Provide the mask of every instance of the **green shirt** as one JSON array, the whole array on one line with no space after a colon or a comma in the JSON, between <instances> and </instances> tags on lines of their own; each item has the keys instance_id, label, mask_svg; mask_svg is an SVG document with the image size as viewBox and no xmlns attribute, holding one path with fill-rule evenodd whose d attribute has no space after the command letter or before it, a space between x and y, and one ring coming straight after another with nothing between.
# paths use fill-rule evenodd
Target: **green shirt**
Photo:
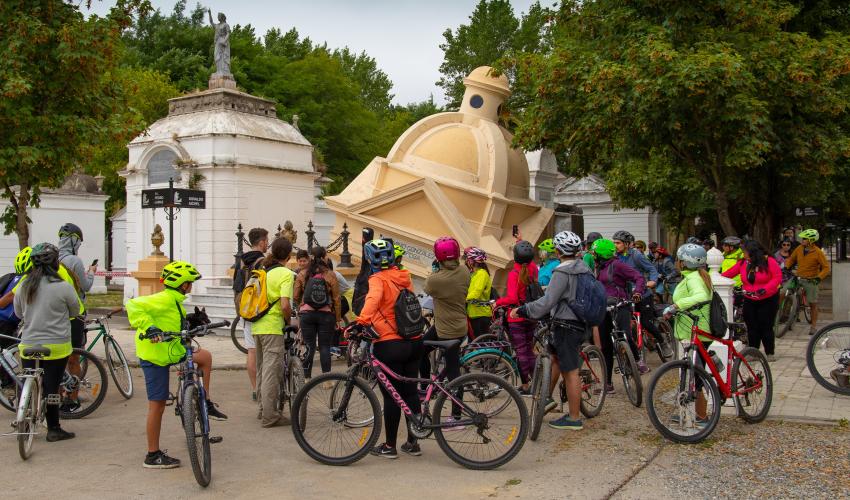
<instances>
[{"instance_id":1,"label":"green shirt","mask_svg":"<svg viewBox=\"0 0 850 500\"><path fill-rule=\"evenodd\" d=\"M481 302L487 303L490 299L491 287L492 285L489 273L485 269L477 268L472 273L466 298L467 304L467 314L469 318L491 317L492 312L491 307L486 304L481 304Z\"/></svg>"},{"instance_id":2,"label":"green shirt","mask_svg":"<svg viewBox=\"0 0 850 500\"><path fill-rule=\"evenodd\" d=\"M186 352L179 338L154 343L147 339L141 339L140 336L153 326L165 332L179 332L182 328L182 321L186 314L182 304L187 297L175 289L167 288L163 291L147 296L142 296L129 300L125 306L130 325L138 331L135 340L137 357L156 365L165 366L177 363L182 359Z\"/></svg>"},{"instance_id":3,"label":"green shirt","mask_svg":"<svg viewBox=\"0 0 850 500\"><path fill-rule=\"evenodd\" d=\"M724 254L724 259L721 265L721 273L726 271L736 265L738 261L744 259L743 251L739 248L728 254ZM739 288L742 287L742 283L741 276L739 275L732 280L735 282L735 286Z\"/></svg>"},{"instance_id":4,"label":"green shirt","mask_svg":"<svg viewBox=\"0 0 850 500\"><path fill-rule=\"evenodd\" d=\"M267 296L269 304L272 304L268 313L258 320L252 323L251 328L251 334L256 335L271 334L282 335L284 326L284 321L280 305L279 300L283 298L291 299L293 294L293 287L295 274L288 268L282 266L273 269L267 272Z\"/></svg>"}]
</instances>

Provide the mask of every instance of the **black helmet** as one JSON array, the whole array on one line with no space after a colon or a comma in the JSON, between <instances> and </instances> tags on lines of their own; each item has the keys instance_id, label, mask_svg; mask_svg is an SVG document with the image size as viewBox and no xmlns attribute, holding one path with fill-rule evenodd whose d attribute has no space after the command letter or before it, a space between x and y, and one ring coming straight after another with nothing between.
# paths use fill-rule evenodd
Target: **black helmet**
<instances>
[{"instance_id":1,"label":"black helmet","mask_svg":"<svg viewBox=\"0 0 850 500\"><path fill-rule=\"evenodd\" d=\"M587 235L585 242L585 245L590 246L595 241L602 238L601 234L597 232L592 232Z\"/></svg>"},{"instance_id":2,"label":"black helmet","mask_svg":"<svg viewBox=\"0 0 850 500\"><path fill-rule=\"evenodd\" d=\"M620 231L615 232L611 240L617 240L621 241L625 243L632 243L636 240L633 234L627 231L623 230L618 230Z\"/></svg>"},{"instance_id":3,"label":"black helmet","mask_svg":"<svg viewBox=\"0 0 850 500\"><path fill-rule=\"evenodd\" d=\"M72 223L67 223L61 226L58 234L60 238L66 236L76 235L80 241L83 241L83 234L81 229L76 225Z\"/></svg>"},{"instance_id":4,"label":"black helmet","mask_svg":"<svg viewBox=\"0 0 850 500\"><path fill-rule=\"evenodd\" d=\"M721 245L726 246L736 247L740 246L742 242L741 238L740 238L736 236L728 236L722 240Z\"/></svg>"},{"instance_id":5,"label":"black helmet","mask_svg":"<svg viewBox=\"0 0 850 500\"><path fill-rule=\"evenodd\" d=\"M693 236L691 236L686 240L686 244L695 244L700 245L703 243L699 239Z\"/></svg>"},{"instance_id":6,"label":"black helmet","mask_svg":"<svg viewBox=\"0 0 850 500\"><path fill-rule=\"evenodd\" d=\"M525 264L529 263L533 260L534 254L534 249L533 245L529 242L524 240L520 240L515 244L513 251L514 261L519 264Z\"/></svg>"},{"instance_id":7,"label":"black helmet","mask_svg":"<svg viewBox=\"0 0 850 500\"><path fill-rule=\"evenodd\" d=\"M42 266L47 266L53 268L58 268L59 264L59 252L57 247L49 243L41 243L34 246L32 249L31 257L33 265L37 267Z\"/></svg>"}]
</instances>

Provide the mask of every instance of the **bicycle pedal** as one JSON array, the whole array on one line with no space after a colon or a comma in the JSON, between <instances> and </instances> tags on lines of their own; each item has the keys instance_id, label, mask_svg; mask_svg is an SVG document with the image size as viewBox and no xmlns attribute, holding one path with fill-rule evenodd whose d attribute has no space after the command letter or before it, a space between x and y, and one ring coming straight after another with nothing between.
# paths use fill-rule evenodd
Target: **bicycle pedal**
<instances>
[{"instance_id":1,"label":"bicycle pedal","mask_svg":"<svg viewBox=\"0 0 850 500\"><path fill-rule=\"evenodd\" d=\"M210 436L209 438L209 442L212 444L216 444L221 442L223 441L223 437L221 436Z\"/></svg>"},{"instance_id":2,"label":"bicycle pedal","mask_svg":"<svg viewBox=\"0 0 850 500\"><path fill-rule=\"evenodd\" d=\"M48 394L46 398L46 402L48 405L57 406L61 404L61 396L58 394Z\"/></svg>"}]
</instances>

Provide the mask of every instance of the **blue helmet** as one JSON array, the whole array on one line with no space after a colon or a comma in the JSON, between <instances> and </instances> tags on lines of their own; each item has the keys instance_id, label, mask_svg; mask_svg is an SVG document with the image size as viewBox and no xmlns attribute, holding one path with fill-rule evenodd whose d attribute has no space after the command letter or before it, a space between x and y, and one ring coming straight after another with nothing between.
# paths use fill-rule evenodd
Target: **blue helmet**
<instances>
[{"instance_id":1,"label":"blue helmet","mask_svg":"<svg viewBox=\"0 0 850 500\"><path fill-rule=\"evenodd\" d=\"M392 243L383 239L376 239L370 241L364 245L364 257L373 273L389 267L395 263L395 251Z\"/></svg>"}]
</instances>

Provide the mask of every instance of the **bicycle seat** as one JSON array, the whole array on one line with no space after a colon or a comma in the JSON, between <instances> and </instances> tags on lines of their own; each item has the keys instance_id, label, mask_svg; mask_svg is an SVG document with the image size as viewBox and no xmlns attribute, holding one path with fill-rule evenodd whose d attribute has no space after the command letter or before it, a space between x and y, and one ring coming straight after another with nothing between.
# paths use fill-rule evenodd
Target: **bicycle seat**
<instances>
[{"instance_id":1,"label":"bicycle seat","mask_svg":"<svg viewBox=\"0 0 850 500\"><path fill-rule=\"evenodd\" d=\"M26 358L31 358L40 359L50 355L51 351L49 348L41 346L33 346L31 347L27 347L23 349L22 356Z\"/></svg>"},{"instance_id":2,"label":"bicycle seat","mask_svg":"<svg viewBox=\"0 0 850 500\"><path fill-rule=\"evenodd\" d=\"M459 346L463 339L456 339L452 340L426 340L422 343L427 346L434 347L447 350Z\"/></svg>"}]
</instances>

